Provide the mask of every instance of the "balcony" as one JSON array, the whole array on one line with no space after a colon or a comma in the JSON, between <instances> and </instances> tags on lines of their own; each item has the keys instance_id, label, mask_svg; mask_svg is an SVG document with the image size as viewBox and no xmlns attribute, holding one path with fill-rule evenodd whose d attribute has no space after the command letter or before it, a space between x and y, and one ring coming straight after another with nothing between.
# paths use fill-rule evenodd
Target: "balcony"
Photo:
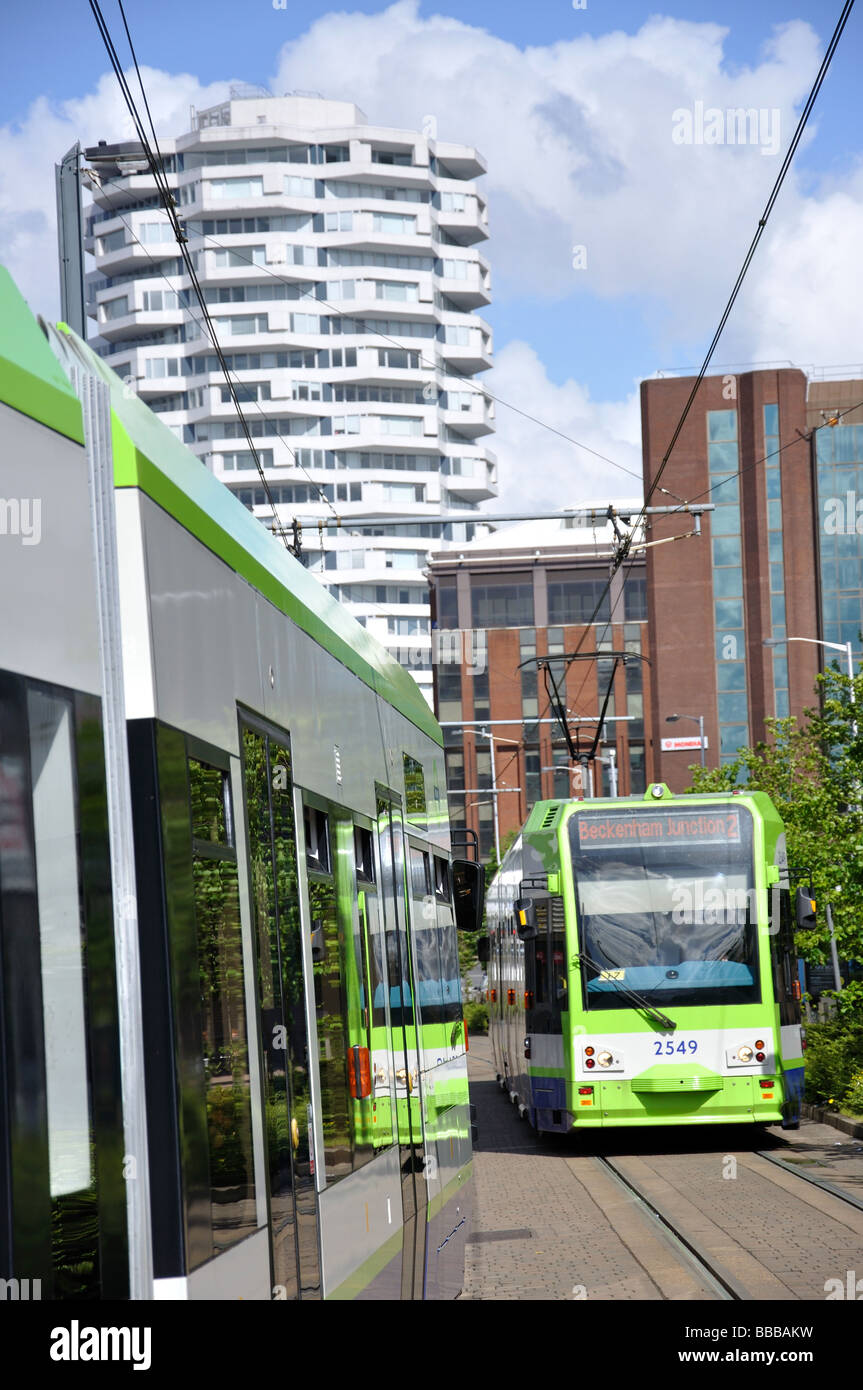
<instances>
[{"instance_id":1,"label":"balcony","mask_svg":"<svg viewBox=\"0 0 863 1390\"><path fill-rule=\"evenodd\" d=\"M442 408L441 416L443 423L468 438L476 438L494 431L494 404L481 393L469 389L463 392L455 390L446 392L446 402Z\"/></svg>"},{"instance_id":2,"label":"balcony","mask_svg":"<svg viewBox=\"0 0 863 1390\"><path fill-rule=\"evenodd\" d=\"M463 309L468 310L484 306L491 302L490 277L482 272L478 266L470 265L469 274L455 278L444 275L434 277L436 288L451 301Z\"/></svg>"},{"instance_id":3,"label":"balcony","mask_svg":"<svg viewBox=\"0 0 863 1390\"><path fill-rule=\"evenodd\" d=\"M451 326L444 330L450 340L438 341L436 345L440 356L447 362L449 370L455 373L469 375L488 369L492 364L492 355L491 333L484 333L480 328L458 329Z\"/></svg>"}]
</instances>

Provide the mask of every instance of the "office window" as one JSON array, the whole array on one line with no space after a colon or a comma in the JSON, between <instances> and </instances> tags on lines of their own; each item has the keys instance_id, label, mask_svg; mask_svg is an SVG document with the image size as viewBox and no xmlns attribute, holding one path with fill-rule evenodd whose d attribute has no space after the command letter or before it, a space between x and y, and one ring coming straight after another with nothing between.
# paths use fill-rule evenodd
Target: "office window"
<instances>
[{"instance_id":1,"label":"office window","mask_svg":"<svg viewBox=\"0 0 863 1390\"><path fill-rule=\"evenodd\" d=\"M529 576L526 583L522 577L485 576L481 579L473 578L471 586L472 620L474 628L517 627L532 627L534 623L533 584Z\"/></svg>"},{"instance_id":2,"label":"office window","mask_svg":"<svg viewBox=\"0 0 863 1390\"><path fill-rule=\"evenodd\" d=\"M548 615L550 624L565 624L569 625L605 622L609 621L611 614L607 574L592 574L576 577L571 573L550 572L548 576Z\"/></svg>"}]
</instances>

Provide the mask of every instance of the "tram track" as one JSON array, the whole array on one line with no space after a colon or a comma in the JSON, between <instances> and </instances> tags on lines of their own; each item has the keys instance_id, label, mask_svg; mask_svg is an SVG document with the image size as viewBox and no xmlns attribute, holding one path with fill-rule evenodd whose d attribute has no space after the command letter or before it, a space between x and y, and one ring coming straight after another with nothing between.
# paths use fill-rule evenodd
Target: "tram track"
<instances>
[{"instance_id":1,"label":"tram track","mask_svg":"<svg viewBox=\"0 0 863 1390\"><path fill-rule=\"evenodd\" d=\"M789 1161L772 1152L764 1150L757 1150L756 1156L762 1158L831 1195L838 1198L859 1210L863 1212L863 1200L839 1186L824 1179L802 1171L798 1164Z\"/></svg>"},{"instance_id":2,"label":"tram track","mask_svg":"<svg viewBox=\"0 0 863 1390\"><path fill-rule=\"evenodd\" d=\"M830 1282L854 1266L863 1236L863 1201L836 1184L800 1171L798 1166L769 1151L745 1150L734 1153L664 1154L635 1154L595 1157L593 1162L621 1182L667 1231L671 1239L722 1292L718 1296L734 1301L781 1300L822 1297Z\"/></svg>"},{"instance_id":3,"label":"tram track","mask_svg":"<svg viewBox=\"0 0 863 1390\"><path fill-rule=\"evenodd\" d=\"M739 1127L713 1130L594 1131L542 1140L524 1124L516 1124L511 1105L501 1106L497 1084L474 1056L472 1083L480 1103L480 1146L476 1153L479 1226L494 1235L494 1245L471 1247L469 1296L481 1299L583 1298L596 1301L763 1302L789 1303L837 1297L836 1289L848 1287L849 1271L858 1269L863 1239L863 1194L855 1191L863 1170L856 1154L850 1164L836 1164L840 1153L815 1134L802 1135L793 1148ZM801 1172L802 1164L832 1161L831 1167ZM476 1044L480 1053L489 1048L484 1039Z\"/></svg>"},{"instance_id":4,"label":"tram track","mask_svg":"<svg viewBox=\"0 0 863 1390\"><path fill-rule=\"evenodd\" d=\"M727 1270L723 1269L715 1259L711 1259L699 1245L684 1234L669 1215L655 1199L647 1195L632 1178L611 1160L605 1157L594 1156L592 1162L599 1166L620 1186L635 1199L642 1213L651 1222L660 1227L662 1236L671 1243L682 1262L713 1292L718 1301L743 1301L752 1297Z\"/></svg>"}]
</instances>

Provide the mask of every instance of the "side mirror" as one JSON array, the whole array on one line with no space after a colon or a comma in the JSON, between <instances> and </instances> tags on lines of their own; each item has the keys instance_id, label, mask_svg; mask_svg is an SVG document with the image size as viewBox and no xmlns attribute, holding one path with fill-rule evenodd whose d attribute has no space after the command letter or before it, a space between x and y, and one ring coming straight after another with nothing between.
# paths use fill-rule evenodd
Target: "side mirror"
<instances>
[{"instance_id":1,"label":"side mirror","mask_svg":"<svg viewBox=\"0 0 863 1390\"><path fill-rule=\"evenodd\" d=\"M463 860L452 860L453 878L453 899L455 912L456 926L459 931L478 931L482 927L485 881L484 872L481 865L473 861Z\"/></svg>"},{"instance_id":2,"label":"side mirror","mask_svg":"<svg viewBox=\"0 0 863 1390\"><path fill-rule=\"evenodd\" d=\"M796 892L796 923L798 928L813 929L816 923L816 901L810 897L808 891L801 886Z\"/></svg>"},{"instance_id":3,"label":"side mirror","mask_svg":"<svg viewBox=\"0 0 863 1390\"><path fill-rule=\"evenodd\" d=\"M479 938L477 944L477 958L480 964L487 964L490 959L490 941L487 935Z\"/></svg>"},{"instance_id":4,"label":"side mirror","mask_svg":"<svg viewBox=\"0 0 863 1390\"><path fill-rule=\"evenodd\" d=\"M538 928L535 901L530 898L515 899L514 908L517 934L522 941L534 939L538 934Z\"/></svg>"}]
</instances>

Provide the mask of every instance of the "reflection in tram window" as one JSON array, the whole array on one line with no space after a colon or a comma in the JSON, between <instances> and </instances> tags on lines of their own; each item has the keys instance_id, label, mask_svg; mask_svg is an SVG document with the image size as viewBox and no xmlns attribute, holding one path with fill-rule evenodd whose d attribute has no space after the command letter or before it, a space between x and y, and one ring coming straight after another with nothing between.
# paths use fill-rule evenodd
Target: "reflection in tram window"
<instances>
[{"instance_id":1,"label":"reflection in tram window","mask_svg":"<svg viewBox=\"0 0 863 1390\"><path fill-rule=\"evenodd\" d=\"M207 1120L213 1252L227 1248L256 1228L256 1219L251 1137L251 1101L236 853L227 841L231 831L229 789L225 772L189 758L192 821L196 834L193 840L193 881L201 996L202 1043Z\"/></svg>"},{"instance_id":2,"label":"reflection in tram window","mask_svg":"<svg viewBox=\"0 0 863 1390\"><path fill-rule=\"evenodd\" d=\"M340 941L333 880L310 876L308 889L310 914L314 934L320 934L323 946L323 956L314 967L320 1067L321 1107L326 1175L328 1183L346 1176L352 1168L350 1112L351 1099L349 1091L347 1069L347 1050L346 1003L340 965Z\"/></svg>"},{"instance_id":3,"label":"reflection in tram window","mask_svg":"<svg viewBox=\"0 0 863 1390\"><path fill-rule=\"evenodd\" d=\"M310 1130L311 1096L301 938L291 753L288 747L247 727L242 734L248 822L249 861L254 929L258 945L260 1026L264 1067L265 1115L274 1282L285 1290L286 1299L320 1297L316 1204Z\"/></svg>"},{"instance_id":4,"label":"reflection in tram window","mask_svg":"<svg viewBox=\"0 0 863 1390\"><path fill-rule=\"evenodd\" d=\"M405 810L407 822L419 830L425 831L427 827L427 812L423 765L408 754L403 754L405 789Z\"/></svg>"},{"instance_id":5,"label":"reflection in tram window","mask_svg":"<svg viewBox=\"0 0 863 1390\"><path fill-rule=\"evenodd\" d=\"M99 1282L99 1239L96 1184L93 1170L83 942L81 926L71 702L31 689L28 693L33 820L38 901L53 1260L55 1268L55 1297L95 1297Z\"/></svg>"}]
</instances>

